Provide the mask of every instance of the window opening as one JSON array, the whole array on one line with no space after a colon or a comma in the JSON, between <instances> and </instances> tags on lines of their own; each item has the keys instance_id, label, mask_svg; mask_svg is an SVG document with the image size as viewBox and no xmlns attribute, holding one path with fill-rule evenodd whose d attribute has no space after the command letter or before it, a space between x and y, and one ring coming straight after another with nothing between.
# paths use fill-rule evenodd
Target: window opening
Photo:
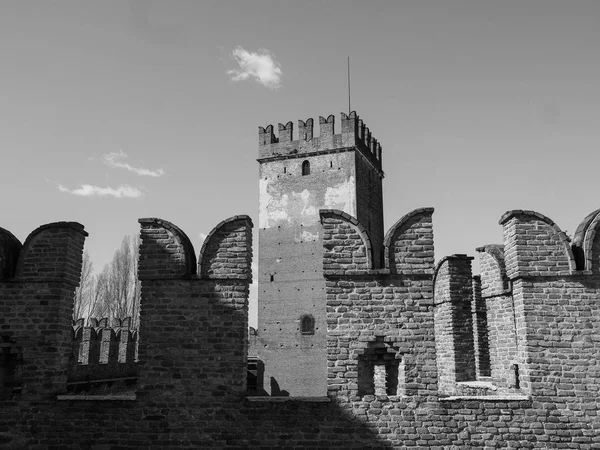
<instances>
[{"instance_id":1,"label":"window opening","mask_svg":"<svg viewBox=\"0 0 600 450\"><path fill-rule=\"evenodd\" d=\"M302 174L303 176L311 174L310 173L310 165L309 161L305 160L302 164Z\"/></svg>"},{"instance_id":2,"label":"window opening","mask_svg":"<svg viewBox=\"0 0 600 450\"><path fill-rule=\"evenodd\" d=\"M315 330L315 326L314 319L311 315L304 315L301 319L301 333L304 335L310 335L314 334Z\"/></svg>"},{"instance_id":3,"label":"window opening","mask_svg":"<svg viewBox=\"0 0 600 450\"><path fill-rule=\"evenodd\" d=\"M508 383L510 388L520 389L520 382L519 369L518 364L513 364L510 366L510 370Z\"/></svg>"},{"instance_id":4,"label":"window opening","mask_svg":"<svg viewBox=\"0 0 600 450\"><path fill-rule=\"evenodd\" d=\"M396 348L385 342L379 338L377 341L370 343L358 360L358 395L362 396L367 395L397 395L404 391L404 367L400 364L401 360Z\"/></svg>"}]
</instances>

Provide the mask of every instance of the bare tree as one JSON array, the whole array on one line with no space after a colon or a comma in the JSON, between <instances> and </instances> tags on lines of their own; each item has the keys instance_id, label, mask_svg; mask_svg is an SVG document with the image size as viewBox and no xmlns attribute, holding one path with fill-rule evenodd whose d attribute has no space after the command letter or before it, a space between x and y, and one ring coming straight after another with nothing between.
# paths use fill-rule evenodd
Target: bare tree
<instances>
[{"instance_id":1,"label":"bare tree","mask_svg":"<svg viewBox=\"0 0 600 450\"><path fill-rule=\"evenodd\" d=\"M131 236L126 236L123 240L121 246L115 253L109 269L109 275L111 294L111 316L117 318L123 318L129 316L134 317L138 314L136 305L139 305L139 299L135 298L139 295L139 283L137 279L137 270L138 248L136 239Z\"/></svg>"},{"instance_id":2,"label":"bare tree","mask_svg":"<svg viewBox=\"0 0 600 450\"><path fill-rule=\"evenodd\" d=\"M82 268L82 281L84 272L88 274L86 279L88 288L85 294L81 294L85 300L74 311L74 315L101 318L105 317L122 319L126 317L132 317L132 326L137 327L139 321L140 293L141 284L137 277L140 237L126 236L123 240L119 249L117 249L110 263L106 264L98 275L92 276L91 268L86 272Z\"/></svg>"},{"instance_id":3,"label":"bare tree","mask_svg":"<svg viewBox=\"0 0 600 450\"><path fill-rule=\"evenodd\" d=\"M94 292L88 313L88 317L99 318L108 317L110 313L110 299L109 278L108 274L109 266L107 263L100 274L96 275L95 280Z\"/></svg>"}]
</instances>

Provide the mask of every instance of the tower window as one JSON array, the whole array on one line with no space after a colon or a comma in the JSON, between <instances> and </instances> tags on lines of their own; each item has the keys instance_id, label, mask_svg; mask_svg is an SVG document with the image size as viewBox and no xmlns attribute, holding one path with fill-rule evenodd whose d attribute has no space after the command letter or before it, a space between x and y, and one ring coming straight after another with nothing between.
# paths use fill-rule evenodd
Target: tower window
<instances>
[{"instance_id":1,"label":"tower window","mask_svg":"<svg viewBox=\"0 0 600 450\"><path fill-rule=\"evenodd\" d=\"M310 315L305 315L301 317L301 324L300 331L301 329L301 334L306 335L310 335L314 334L315 330L314 318Z\"/></svg>"},{"instance_id":2,"label":"tower window","mask_svg":"<svg viewBox=\"0 0 600 450\"><path fill-rule=\"evenodd\" d=\"M302 164L302 174L303 176L311 174L310 173L310 165L309 161L305 160Z\"/></svg>"}]
</instances>

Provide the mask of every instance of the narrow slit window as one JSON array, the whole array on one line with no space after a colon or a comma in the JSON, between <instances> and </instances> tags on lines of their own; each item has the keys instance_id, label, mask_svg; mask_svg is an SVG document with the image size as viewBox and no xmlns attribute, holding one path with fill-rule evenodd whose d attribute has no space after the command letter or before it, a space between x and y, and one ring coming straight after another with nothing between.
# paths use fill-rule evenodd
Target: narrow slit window
<instances>
[{"instance_id":1,"label":"narrow slit window","mask_svg":"<svg viewBox=\"0 0 600 450\"><path fill-rule=\"evenodd\" d=\"M310 164L307 160L302 163L302 175L305 176L310 174Z\"/></svg>"}]
</instances>

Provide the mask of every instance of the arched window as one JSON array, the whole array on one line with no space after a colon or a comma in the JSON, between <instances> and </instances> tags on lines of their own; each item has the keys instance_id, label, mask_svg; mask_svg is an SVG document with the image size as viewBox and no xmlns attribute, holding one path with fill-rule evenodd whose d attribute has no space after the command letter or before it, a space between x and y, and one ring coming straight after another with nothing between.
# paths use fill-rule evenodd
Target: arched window
<instances>
[{"instance_id":1,"label":"arched window","mask_svg":"<svg viewBox=\"0 0 600 450\"><path fill-rule=\"evenodd\" d=\"M303 176L311 174L310 173L310 164L308 160L305 160L302 164L302 174Z\"/></svg>"},{"instance_id":2,"label":"arched window","mask_svg":"<svg viewBox=\"0 0 600 450\"><path fill-rule=\"evenodd\" d=\"M310 315L305 315L301 317L301 322L300 326L301 334L306 335L311 335L315 333L314 318Z\"/></svg>"}]
</instances>

